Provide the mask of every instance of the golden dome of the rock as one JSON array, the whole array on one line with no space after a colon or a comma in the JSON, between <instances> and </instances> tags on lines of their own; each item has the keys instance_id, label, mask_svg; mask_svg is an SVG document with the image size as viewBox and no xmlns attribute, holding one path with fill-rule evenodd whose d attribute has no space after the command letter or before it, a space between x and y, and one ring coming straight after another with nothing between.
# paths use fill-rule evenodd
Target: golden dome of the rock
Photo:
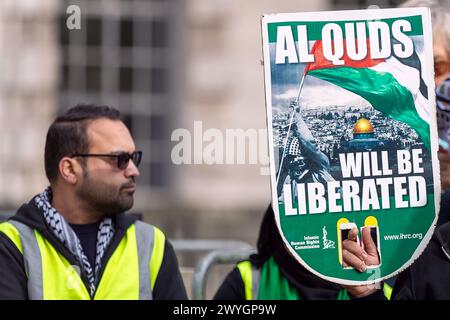
<instances>
[{"instance_id":1,"label":"golden dome of the rock","mask_svg":"<svg viewBox=\"0 0 450 320\"><path fill-rule=\"evenodd\" d=\"M374 128L370 121L364 118L360 118L355 124L354 126L353 133L359 134L366 133L372 133L374 132Z\"/></svg>"}]
</instances>

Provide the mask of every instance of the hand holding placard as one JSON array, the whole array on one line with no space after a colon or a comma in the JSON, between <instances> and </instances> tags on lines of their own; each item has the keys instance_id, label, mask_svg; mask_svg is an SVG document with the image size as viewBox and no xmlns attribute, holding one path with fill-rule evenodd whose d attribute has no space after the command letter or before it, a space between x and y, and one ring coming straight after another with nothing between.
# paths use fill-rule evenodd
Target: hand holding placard
<instances>
[{"instance_id":1,"label":"hand holding placard","mask_svg":"<svg viewBox=\"0 0 450 320\"><path fill-rule=\"evenodd\" d=\"M368 266L376 266L380 264L380 261L376 244L375 243L372 238L369 227L367 227L362 229L362 239L364 246L364 250L356 241L358 233L358 229L354 228L348 233L348 238L344 240L342 245L343 249L343 266L350 266L361 272L364 272Z\"/></svg>"},{"instance_id":2,"label":"hand holding placard","mask_svg":"<svg viewBox=\"0 0 450 320\"><path fill-rule=\"evenodd\" d=\"M362 229L362 239L364 250L357 242L358 228L353 228L348 234L348 238L342 241L342 262L344 267L350 266L361 272L367 271L367 267L380 265L380 260L377 247L371 236L370 227L366 227ZM364 297L376 291L376 287L371 285L367 286L363 285L364 286L344 286L353 297Z\"/></svg>"}]
</instances>

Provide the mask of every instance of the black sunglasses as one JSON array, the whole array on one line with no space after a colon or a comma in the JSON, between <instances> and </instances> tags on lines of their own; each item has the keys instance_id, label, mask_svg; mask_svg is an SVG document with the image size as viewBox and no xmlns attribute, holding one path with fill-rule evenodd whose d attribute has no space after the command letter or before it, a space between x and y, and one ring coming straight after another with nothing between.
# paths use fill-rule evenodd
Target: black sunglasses
<instances>
[{"instance_id":1,"label":"black sunglasses","mask_svg":"<svg viewBox=\"0 0 450 320\"><path fill-rule=\"evenodd\" d=\"M141 161L142 157L142 151L136 151L130 154L126 152L123 152L115 154L82 154L76 153L71 156L72 157L113 157L117 158L117 167L122 170L126 169L128 166L130 158L136 166L137 167L138 167Z\"/></svg>"}]
</instances>

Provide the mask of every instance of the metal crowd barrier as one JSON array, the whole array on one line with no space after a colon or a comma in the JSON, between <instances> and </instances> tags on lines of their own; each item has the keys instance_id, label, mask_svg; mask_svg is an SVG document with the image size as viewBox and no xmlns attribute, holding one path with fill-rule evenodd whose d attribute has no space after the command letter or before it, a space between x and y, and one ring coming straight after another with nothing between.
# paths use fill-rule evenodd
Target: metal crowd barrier
<instances>
[{"instance_id":1,"label":"metal crowd barrier","mask_svg":"<svg viewBox=\"0 0 450 320\"><path fill-rule=\"evenodd\" d=\"M0 214L0 223L6 221L10 216L11 218L12 214Z\"/></svg>"},{"instance_id":2,"label":"metal crowd barrier","mask_svg":"<svg viewBox=\"0 0 450 320\"><path fill-rule=\"evenodd\" d=\"M206 287L208 275L211 267L215 264L234 264L240 261L248 259L251 254L256 253L256 250L252 249L229 249L225 250L216 250L211 252L201 259L196 265L193 277L192 292L192 296L194 300L206 300Z\"/></svg>"},{"instance_id":3,"label":"metal crowd barrier","mask_svg":"<svg viewBox=\"0 0 450 320\"><path fill-rule=\"evenodd\" d=\"M249 255L255 253L256 251L250 244L241 241L223 240L199 240L184 239L180 240L170 240L174 247L175 251L180 252L209 252L198 261L195 267L192 282L192 299L197 300L202 300L206 299L206 286L210 269L214 264L234 264L243 260L248 259Z\"/></svg>"}]
</instances>

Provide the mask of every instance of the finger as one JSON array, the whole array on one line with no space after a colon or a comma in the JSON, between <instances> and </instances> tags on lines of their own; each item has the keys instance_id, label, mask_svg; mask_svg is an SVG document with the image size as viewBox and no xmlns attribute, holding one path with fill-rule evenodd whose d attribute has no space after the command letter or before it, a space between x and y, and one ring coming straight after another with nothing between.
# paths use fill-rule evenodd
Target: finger
<instances>
[{"instance_id":1,"label":"finger","mask_svg":"<svg viewBox=\"0 0 450 320\"><path fill-rule=\"evenodd\" d=\"M368 256L366 252L354 241L349 240L345 240L342 245L343 250L347 250L348 251L359 259L363 261L365 261L366 260Z\"/></svg>"},{"instance_id":2,"label":"finger","mask_svg":"<svg viewBox=\"0 0 450 320\"><path fill-rule=\"evenodd\" d=\"M362 232L362 236L364 245L364 249L367 253L368 255L373 256L378 256L378 251L376 246L372 238L371 233L371 228L365 227L367 228L363 228Z\"/></svg>"},{"instance_id":3,"label":"finger","mask_svg":"<svg viewBox=\"0 0 450 320\"><path fill-rule=\"evenodd\" d=\"M356 256L349 251L344 249L342 252L343 264L345 266L350 266L354 268L360 272L364 272L367 268L364 262Z\"/></svg>"},{"instance_id":4,"label":"finger","mask_svg":"<svg viewBox=\"0 0 450 320\"><path fill-rule=\"evenodd\" d=\"M355 242L357 241L358 229L356 228L352 228L354 229L351 229L349 233L348 232L348 236L347 239Z\"/></svg>"}]
</instances>

